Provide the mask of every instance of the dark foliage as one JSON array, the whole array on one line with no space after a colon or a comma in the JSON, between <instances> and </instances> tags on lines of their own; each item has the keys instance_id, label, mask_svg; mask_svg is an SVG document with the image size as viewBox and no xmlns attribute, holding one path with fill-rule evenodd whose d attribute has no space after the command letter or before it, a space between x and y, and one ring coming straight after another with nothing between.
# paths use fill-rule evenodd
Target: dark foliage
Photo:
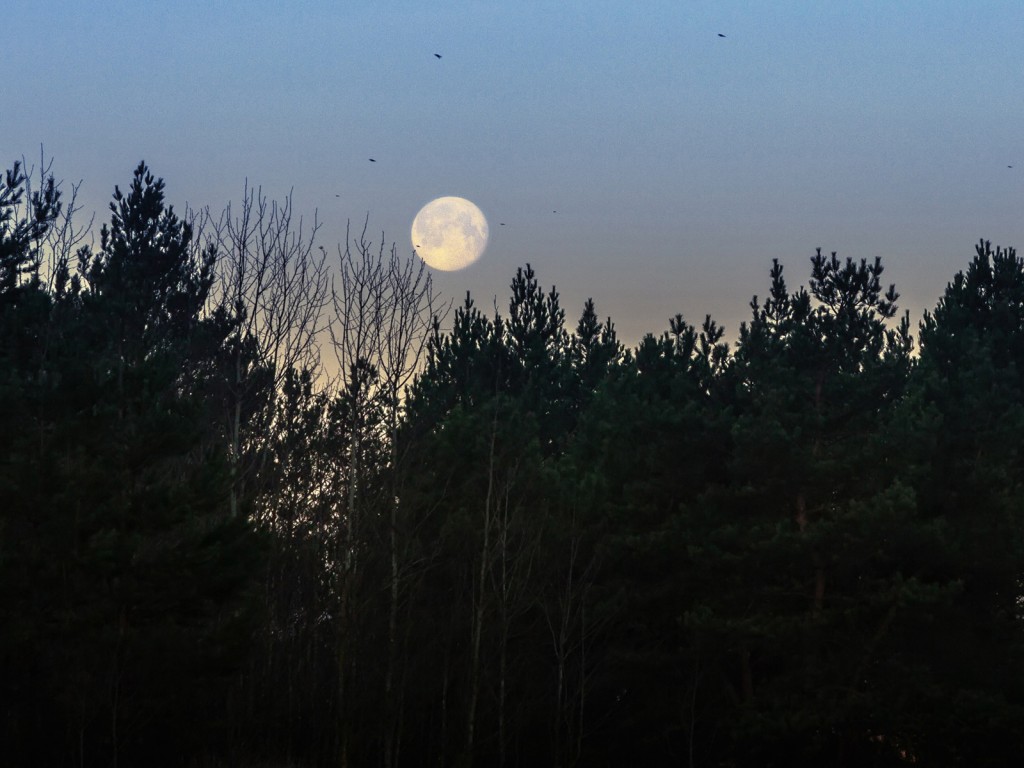
<instances>
[{"instance_id":1,"label":"dark foliage","mask_svg":"<svg viewBox=\"0 0 1024 768\"><path fill-rule=\"evenodd\" d=\"M388 270L367 260L349 288L375 309L345 315L361 331L335 383L314 366L280 365L272 354L283 326L248 294L225 291L217 246L166 206L164 184L140 164L126 192L116 191L98 251L55 252L53 234L65 208L52 177L31 193L17 164L0 183L0 736L5 765L234 765L257 759L283 765L725 765L1004 765L1024 750L1024 648L1021 615L1024 551L1024 261L984 241L920 326L918 354L894 287L884 287L882 263L812 255L807 285L791 290L778 261L733 350L711 317L694 327L680 315L627 351L589 300L573 329L554 289L544 292L529 264L514 275L508 313L483 314L468 295L448 331L435 319L420 372L399 403L386 368L410 349L382 343L380 311L413 311L385 289ZM292 349L288 359L315 361L319 356ZM323 295L301 317L317 318Z\"/></svg>"}]
</instances>

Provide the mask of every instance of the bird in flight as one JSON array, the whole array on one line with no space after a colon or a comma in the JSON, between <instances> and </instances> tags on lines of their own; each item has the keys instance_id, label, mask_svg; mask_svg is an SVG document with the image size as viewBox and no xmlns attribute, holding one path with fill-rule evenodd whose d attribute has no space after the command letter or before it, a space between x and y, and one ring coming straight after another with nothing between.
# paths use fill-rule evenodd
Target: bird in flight
<instances>
[{"instance_id":1,"label":"bird in flight","mask_svg":"<svg viewBox=\"0 0 1024 768\"><path fill-rule=\"evenodd\" d=\"M436 53L434 55L437 59L441 59L443 55Z\"/></svg>"},{"instance_id":2,"label":"bird in flight","mask_svg":"<svg viewBox=\"0 0 1024 768\"><path fill-rule=\"evenodd\" d=\"M375 163L377 161L373 158L369 158L369 162Z\"/></svg>"},{"instance_id":3,"label":"bird in flight","mask_svg":"<svg viewBox=\"0 0 1024 768\"><path fill-rule=\"evenodd\" d=\"M727 36L721 33L717 33L719 34L717 36L720 38L724 38Z\"/></svg>"}]
</instances>

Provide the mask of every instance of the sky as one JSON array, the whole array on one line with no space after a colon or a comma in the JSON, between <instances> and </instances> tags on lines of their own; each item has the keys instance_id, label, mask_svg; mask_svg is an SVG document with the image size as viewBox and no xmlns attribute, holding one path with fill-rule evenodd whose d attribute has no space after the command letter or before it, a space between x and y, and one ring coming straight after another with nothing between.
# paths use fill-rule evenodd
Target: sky
<instances>
[{"instance_id":1,"label":"sky","mask_svg":"<svg viewBox=\"0 0 1024 768\"><path fill-rule=\"evenodd\" d=\"M459 272L433 274L437 290L460 301L469 290L480 307L506 306L515 268L531 262L546 289L556 284L572 327L589 296L630 345L647 332L662 333L677 312L696 325L709 313L734 337L753 296L767 293L772 258L782 261L791 289L806 282L815 247L858 259L880 256L914 322L936 303L948 281L969 263L978 239L1024 248L1024 2L1002 2L729 2L646 1L512 2L181 0L166 3L5 0L0 115L0 165L45 153L65 187L79 181L82 209L105 221L113 185L127 186L140 159L164 180L176 210L238 203L247 182L275 200L291 193L296 213L320 221L319 242L334 254L349 222L411 255L410 228L417 210L434 198L453 194L473 201L490 220L491 242L479 262Z\"/></svg>"}]
</instances>

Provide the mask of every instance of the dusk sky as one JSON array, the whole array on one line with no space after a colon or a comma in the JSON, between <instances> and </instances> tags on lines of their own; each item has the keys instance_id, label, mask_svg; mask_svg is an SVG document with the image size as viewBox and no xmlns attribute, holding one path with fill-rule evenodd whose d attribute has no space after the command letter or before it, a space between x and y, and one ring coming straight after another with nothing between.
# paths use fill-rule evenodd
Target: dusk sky
<instances>
[{"instance_id":1,"label":"dusk sky","mask_svg":"<svg viewBox=\"0 0 1024 768\"><path fill-rule=\"evenodd\" d=\"M125 187L140 159L166 180L168 199L177 209L238 203L246 180L277 200L292 190L296 211L323 224L320 243L333 253L349 219L410 254L409 229L418 209L434 198L453 194L474 201L490 221L491 242L480 261L459 273L435 273L435 286L459 301L468 289L487 311L495 296L504 312L514 270L530 261L544 286L558 285L571 327L589 295L631 345L646 331L661 332L676 311L697 325L710 312L733 339L753 294L765 295L771 258L782 260L791 288L805 282L814 247L859 259L881 257L915 323L970 258L978 238L1024 248L1024 2L1001 2L526 2L236 2L56 2L7 0L3 7L4 68L0 120L0 162L37 161L41 143L65 186L83 180L79 202L102 221L115 183Z\"/></svg>"}]
</instances>

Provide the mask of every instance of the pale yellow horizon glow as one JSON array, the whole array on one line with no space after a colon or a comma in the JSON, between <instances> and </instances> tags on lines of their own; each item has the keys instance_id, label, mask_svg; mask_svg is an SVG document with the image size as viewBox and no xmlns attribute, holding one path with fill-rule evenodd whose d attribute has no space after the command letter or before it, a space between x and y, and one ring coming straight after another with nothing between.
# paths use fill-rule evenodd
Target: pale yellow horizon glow
<instances>
[{"instance_id":1,"label":"pale yellow horizon glow","mask_svg":"<svg viewBox=\"0 0 1024 768\"><path fill-rule=\"evenodd\" d=\"M489 227L486 218L480 209L470 201L460 197L448 196L435 199L424 206L414 218L411 231L412 245L418 256L430 267L443 271L456 271L469 266L478 260L486 248L489 236Z\"/></svg>"}]
</instances>

